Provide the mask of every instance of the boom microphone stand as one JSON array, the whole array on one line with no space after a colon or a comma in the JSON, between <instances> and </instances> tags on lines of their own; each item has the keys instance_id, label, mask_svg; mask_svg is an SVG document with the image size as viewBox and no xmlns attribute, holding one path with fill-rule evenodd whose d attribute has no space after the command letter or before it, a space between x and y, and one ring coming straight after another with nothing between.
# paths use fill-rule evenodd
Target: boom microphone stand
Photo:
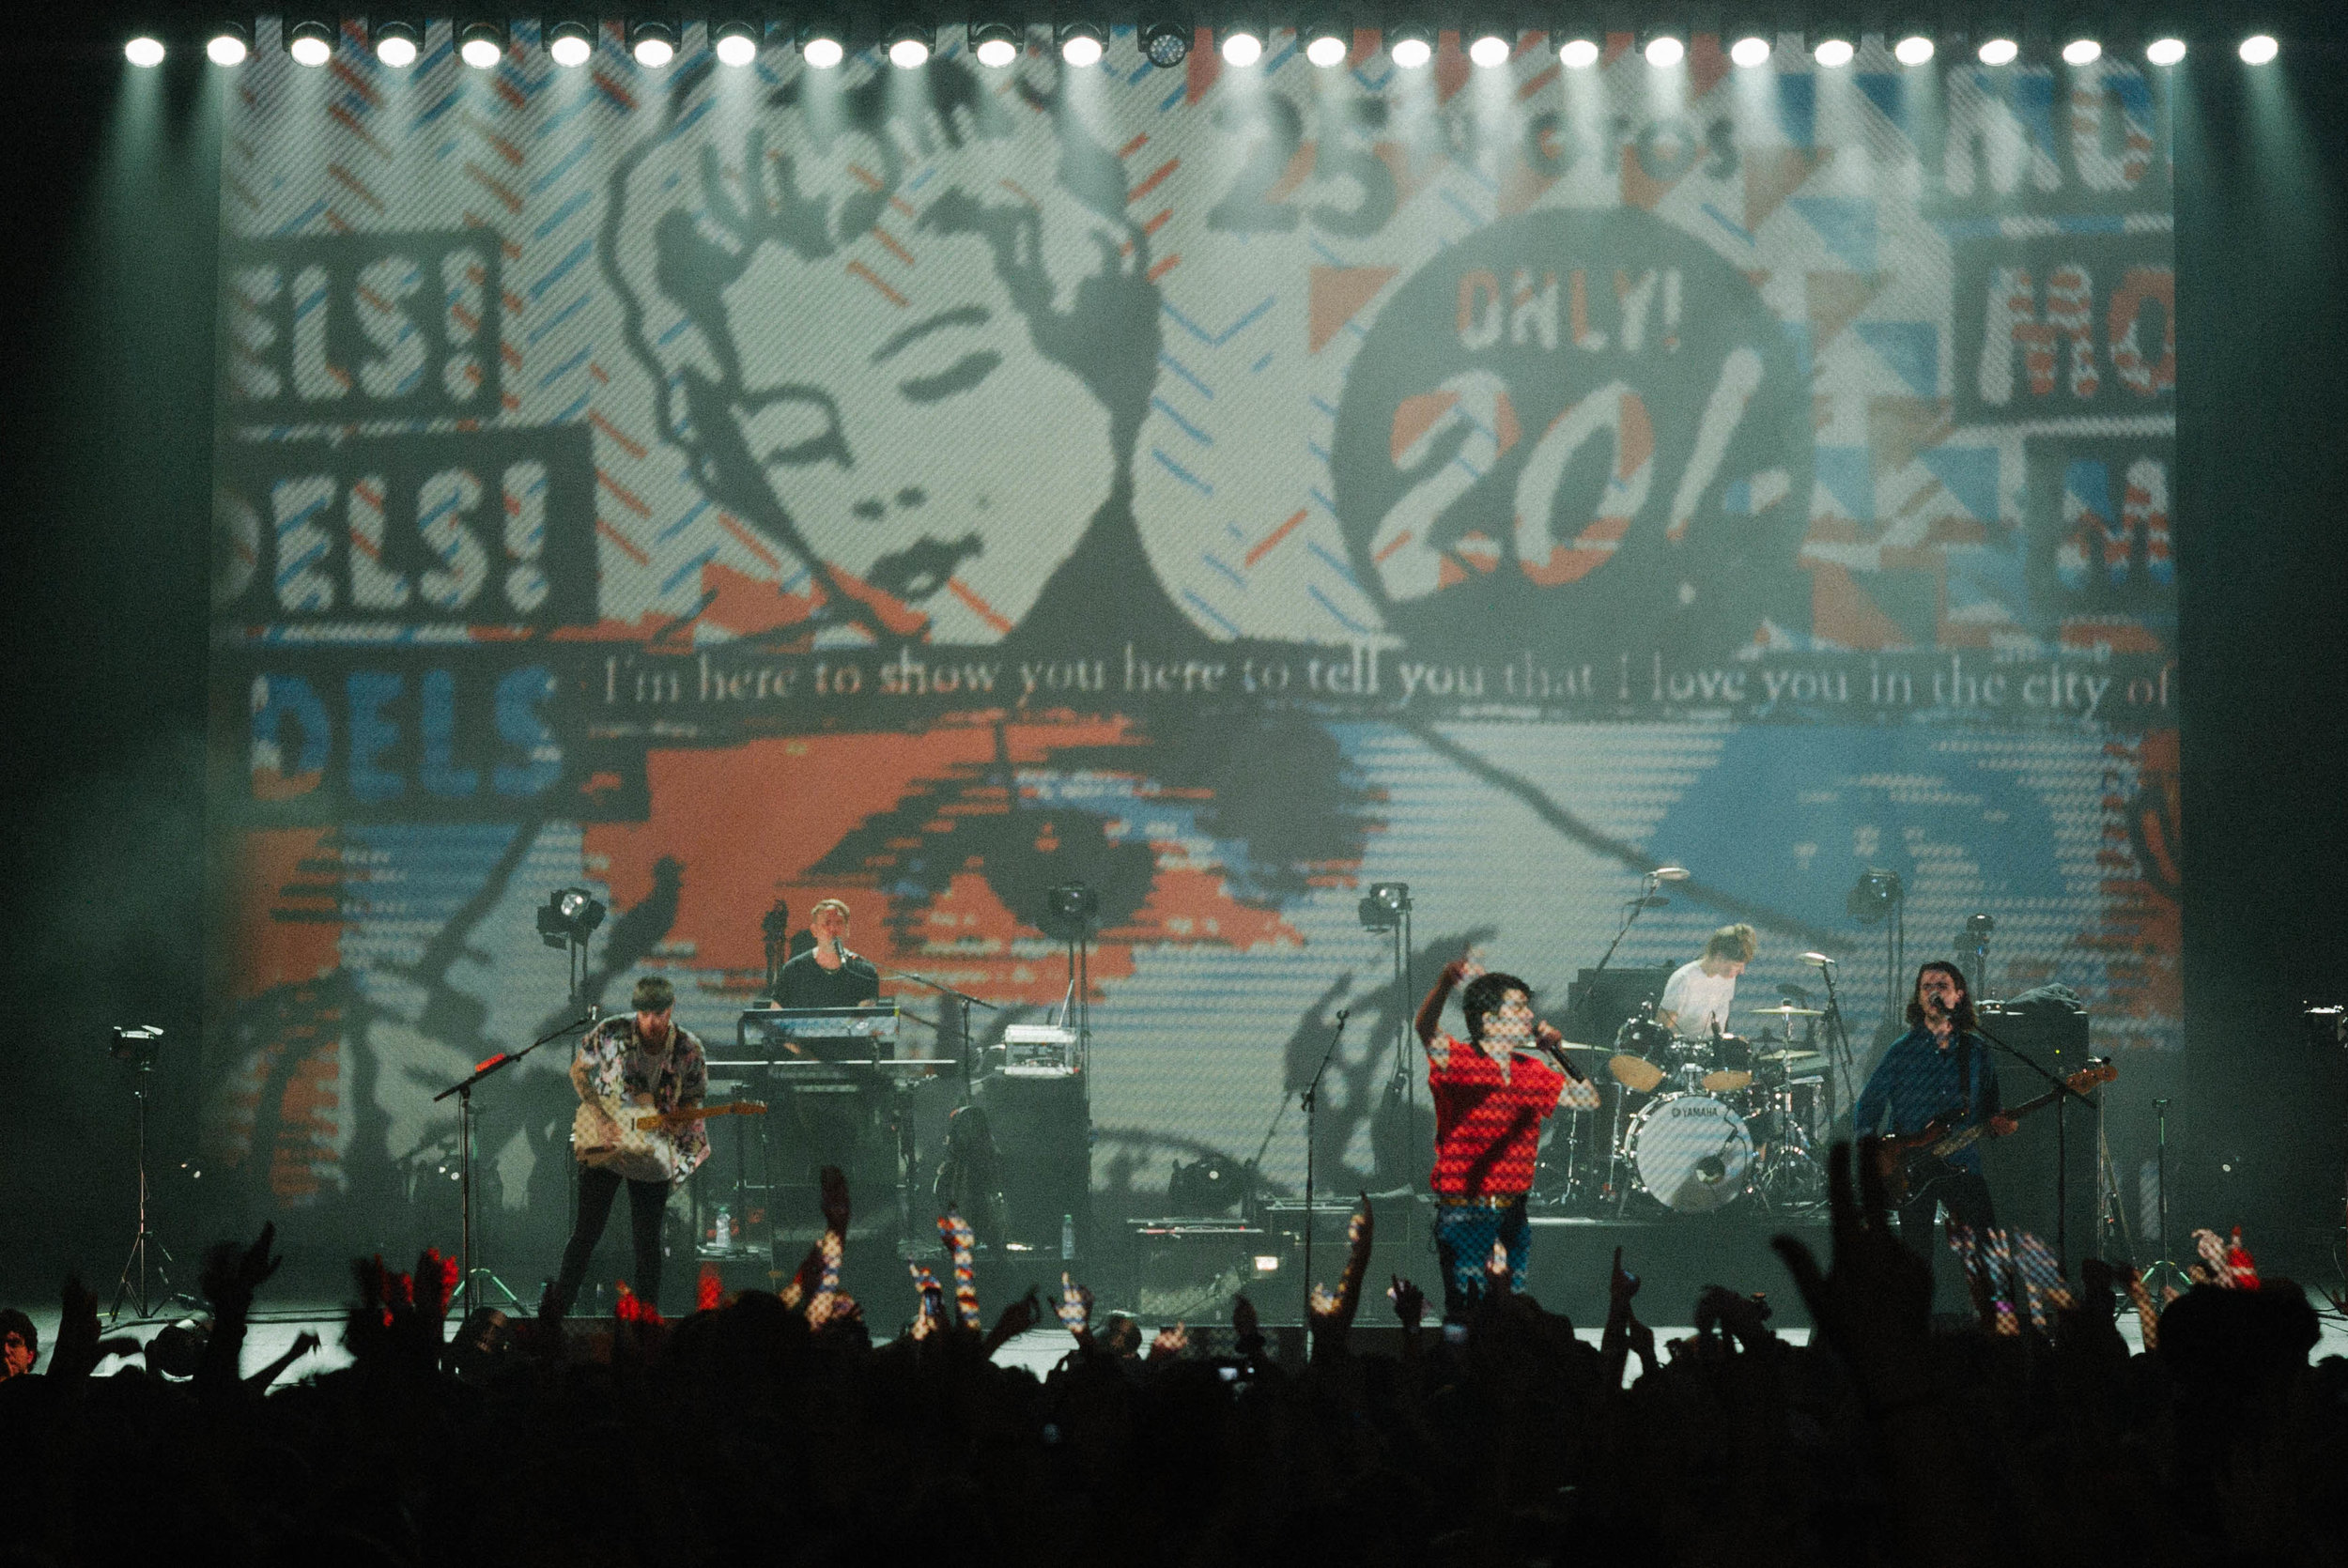
<instances>
[{"instance_id":1,"label":"boom microphone stand","mask_svg":"<svg viewBox=\"0 0 2348 1568\"><path fill-rule=\"evenodd\" d=\"M1825 954L1813 951L1802 954L1801 959L1818 968L1827 989L1829 1004L1826 1020L1835 1050L1835 1061L1843 1072L1844 1106L1855 1106L1857 1097L1854 1060L1834 979L1835 960ZM1829 1120L1832 1117L1835 1108L1829 1106Z\"/></svg>"},{"instance_id":2,"label":"boom microphone stand","mask_svg":"<svg viewBox=\"0 0 2348 1568\"><path fill-rule=\"evenodd\" d=\"M1350 1009L1339 1008L1329 1046L1301 1097L1306 1121L1306 1161L1303 1259L1305 1324L1308 1351L1312 1321L1312 1253L1315 1223L1315 1139L1318 1087L1341 1041Z\"/></svg>"},{"instance_id":3,"label":"boom microphone stand","mask_svg":"<svg viewBox=\"0 0 2348 1568\"><path fill-rule=\"evenodd\" d=\"M1976 1021L1973 1030L2000 1051L2018 1061L2054 1086L2060 1097L2057 1101L2056 1251L2058 1263L2067 1273L2067 1105L2072 1099L2092 1104L2083 1094L2031 1056L2001 1040Z\"/></svg>"},{"instance_id":4,"label":"boom microphone stand","mask_svg":"<svg viewBox=\"0 0 2348 1568\"><path fill-rule=\"evenodd\" d=\"M972 1062L970 1008L975 1006L992 1011L998 1010L997 1005L974 996L919 973L880 965L868 955L861 955L882 974L922 985L959 1005L962 1099L966 1104L971 1097Z\"/></svg>"},{"instance_id":5,"label":"boom microphone stand","mask_svg":"<svg viewBox=\"0 0 2348 1568\"><path fill-rule=\"evenodd\" d=\"M433 1097L435 1104L455 1095L458 1099L460 1147L461 1236L460 1282L449 1299L452 1309L459 1296L464 1298L468 1311L482 1304L482 1282L493 1285L516 1308L523 1305L518 1296L486 1266L476 1268L473 1260L473 1188L472 1172L474 1153L472 1091L482 1081L517 1062L548 1043L600 1020L600 1006L591 1005L585 1016L560 1026L517 1052L498 1053L477 1065L471 1074Z\"/></svg>"}]
</instances>

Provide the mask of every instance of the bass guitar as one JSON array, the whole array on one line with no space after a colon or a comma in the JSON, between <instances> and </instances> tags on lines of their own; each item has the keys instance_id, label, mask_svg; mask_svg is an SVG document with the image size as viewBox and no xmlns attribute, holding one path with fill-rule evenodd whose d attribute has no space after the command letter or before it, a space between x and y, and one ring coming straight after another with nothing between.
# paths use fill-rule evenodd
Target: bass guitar
<instances>
[{"instance_id":1,"label":"bass guitar","mask_svg":"<svg viewBox=\"0 0 2348 1568\"><path fill-rule=\"evenodd\" d=\"M610 1170L628 1179L641 1181L673 1180L683 1165L672 1132L692 1122L730 1115L765 1114L765 1102L744 1100L662 1113L646 1106L601 1099L582 1100L575 1115L572 1137L576 1155L584 1164Z\"/></svg>"},{"instance_id":2,"label":"bass guitar","mask_svg":"<svg viewBox=\"0 0 2348 1568\"><path fill-rule=\"evenodd\" d=\"M1886 1200L1894 1208L1955 1172L1949 1158L1993 1131L1986 1120L1961 1127L1956 1124L1956 1112L1937 1117L1919 1132L1883 1137L1878 1144L1878 1158L1884 1174ZM2117 1068L2108 1060L2098 1060L2063 1079L2065 1089L2053 1090L2000 1114L2016 1120L2054 1103L2066 1092L2081 1093L2117 1078Z\"/></svg>"}]
</instances>

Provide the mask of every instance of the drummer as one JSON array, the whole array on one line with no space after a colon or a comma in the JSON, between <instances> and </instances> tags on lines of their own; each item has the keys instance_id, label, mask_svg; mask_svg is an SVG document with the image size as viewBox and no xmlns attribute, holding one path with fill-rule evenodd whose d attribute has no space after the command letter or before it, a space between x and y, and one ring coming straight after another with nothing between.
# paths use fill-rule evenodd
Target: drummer
<instances>
[{"instance_id":1,"label":"drummer","mask_svg":"<svg viewBox=\"0 0 2348 1568\"><path fill-rule=\"evenodd\" d=\"M1742 922L1722 927L1710 935L1700 957L1675 971L1665 984L1656 1015L1657 1021L1681 1038L1705 1038L1729 1032L1738 979L1754 956L1757 945L1754 928Z\"/></svg>"}]
</instances>

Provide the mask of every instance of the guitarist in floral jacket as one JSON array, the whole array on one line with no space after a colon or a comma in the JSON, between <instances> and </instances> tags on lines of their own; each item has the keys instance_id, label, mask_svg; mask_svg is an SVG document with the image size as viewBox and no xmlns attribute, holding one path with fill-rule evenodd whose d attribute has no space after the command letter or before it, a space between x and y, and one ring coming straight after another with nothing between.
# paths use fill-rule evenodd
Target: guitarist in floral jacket
<instances>
[{"instance_id":1,"label":"guitarist in floral jacket","mask_svg":"<svg viewBox=\"0 0 2348 1568\"><path fill-rule=\"evenodd\" d=\"M674 988L662 976L649 975L636 981L631 1012L602 1021L579 1041L569 1075L586 1111L574 1130L579 1171L577 1221L551 1292L556 1314L569 1311L624 1181L628 1191L635 1265L634 1294L657 1306L662 1268L661 1225L670 1191L705 1160L709 1146L703 1123L688 1119L647 1150L644 1140L624 1141L610 1110L671 1113L699 1107L706 1097L707 1070L702 1042L673 1022Z\"/></svg>"},{"instance_id":2,"label":"guitarist in floral jacket","mask_svg":"<svg viewBox=\"0 0 2348 1568\"><path fill-rule=\"evenodd\" d=\"M2015 1120L2000 1114L2000 1086L1961 973L1952 964L1935 961L1922 964L1906 1015L1910 1028L1887 1049L1871 1074L1854 1111L1854 1132L1862 1135L1878 1132L1888 1113L1892 1138L1923 1133L1939 1118L1944 1133L1986 1124L1989 1136L2004 1136L2016 1130ZM1977 1140L1939 1159L1923 1147L1903 1152L1909 1186L1898 1205L1902 1241L1931 1264L1935 1210L1945 1208L1950 1223L1985 1231L1996 1223Z\"/></svg>"}]
</instances>

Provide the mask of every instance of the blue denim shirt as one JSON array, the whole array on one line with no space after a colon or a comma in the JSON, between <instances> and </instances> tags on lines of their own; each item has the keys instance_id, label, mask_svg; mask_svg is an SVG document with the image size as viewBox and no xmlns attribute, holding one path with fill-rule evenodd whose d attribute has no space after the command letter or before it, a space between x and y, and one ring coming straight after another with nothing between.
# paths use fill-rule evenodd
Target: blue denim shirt
<instances>
[{"instance_id":1,"label":"blue denim shirt","mask_svg":"<svg viewBox=\"0 0 2348 1568\"><path fill-rule=\"evenodd\" d=\"M1958 1033L1947 1050L1941 1050L1929 1033L1919 1025L1893 1042L1877 1063L1859 1099L1854 1114L1854 1130L1861 1135L1877 1132L1888 1111L1892 1133L1904 1134L1920 1131L1937 1115L1954 1112L1958 1128L1986 1119L2000 1108L1998 1082L1985 1044L1976 1035ZM1982 1167L1979 1142L1951 1155L1951 1165L1978 1173Z\"/></svg>"}]
</instances>

